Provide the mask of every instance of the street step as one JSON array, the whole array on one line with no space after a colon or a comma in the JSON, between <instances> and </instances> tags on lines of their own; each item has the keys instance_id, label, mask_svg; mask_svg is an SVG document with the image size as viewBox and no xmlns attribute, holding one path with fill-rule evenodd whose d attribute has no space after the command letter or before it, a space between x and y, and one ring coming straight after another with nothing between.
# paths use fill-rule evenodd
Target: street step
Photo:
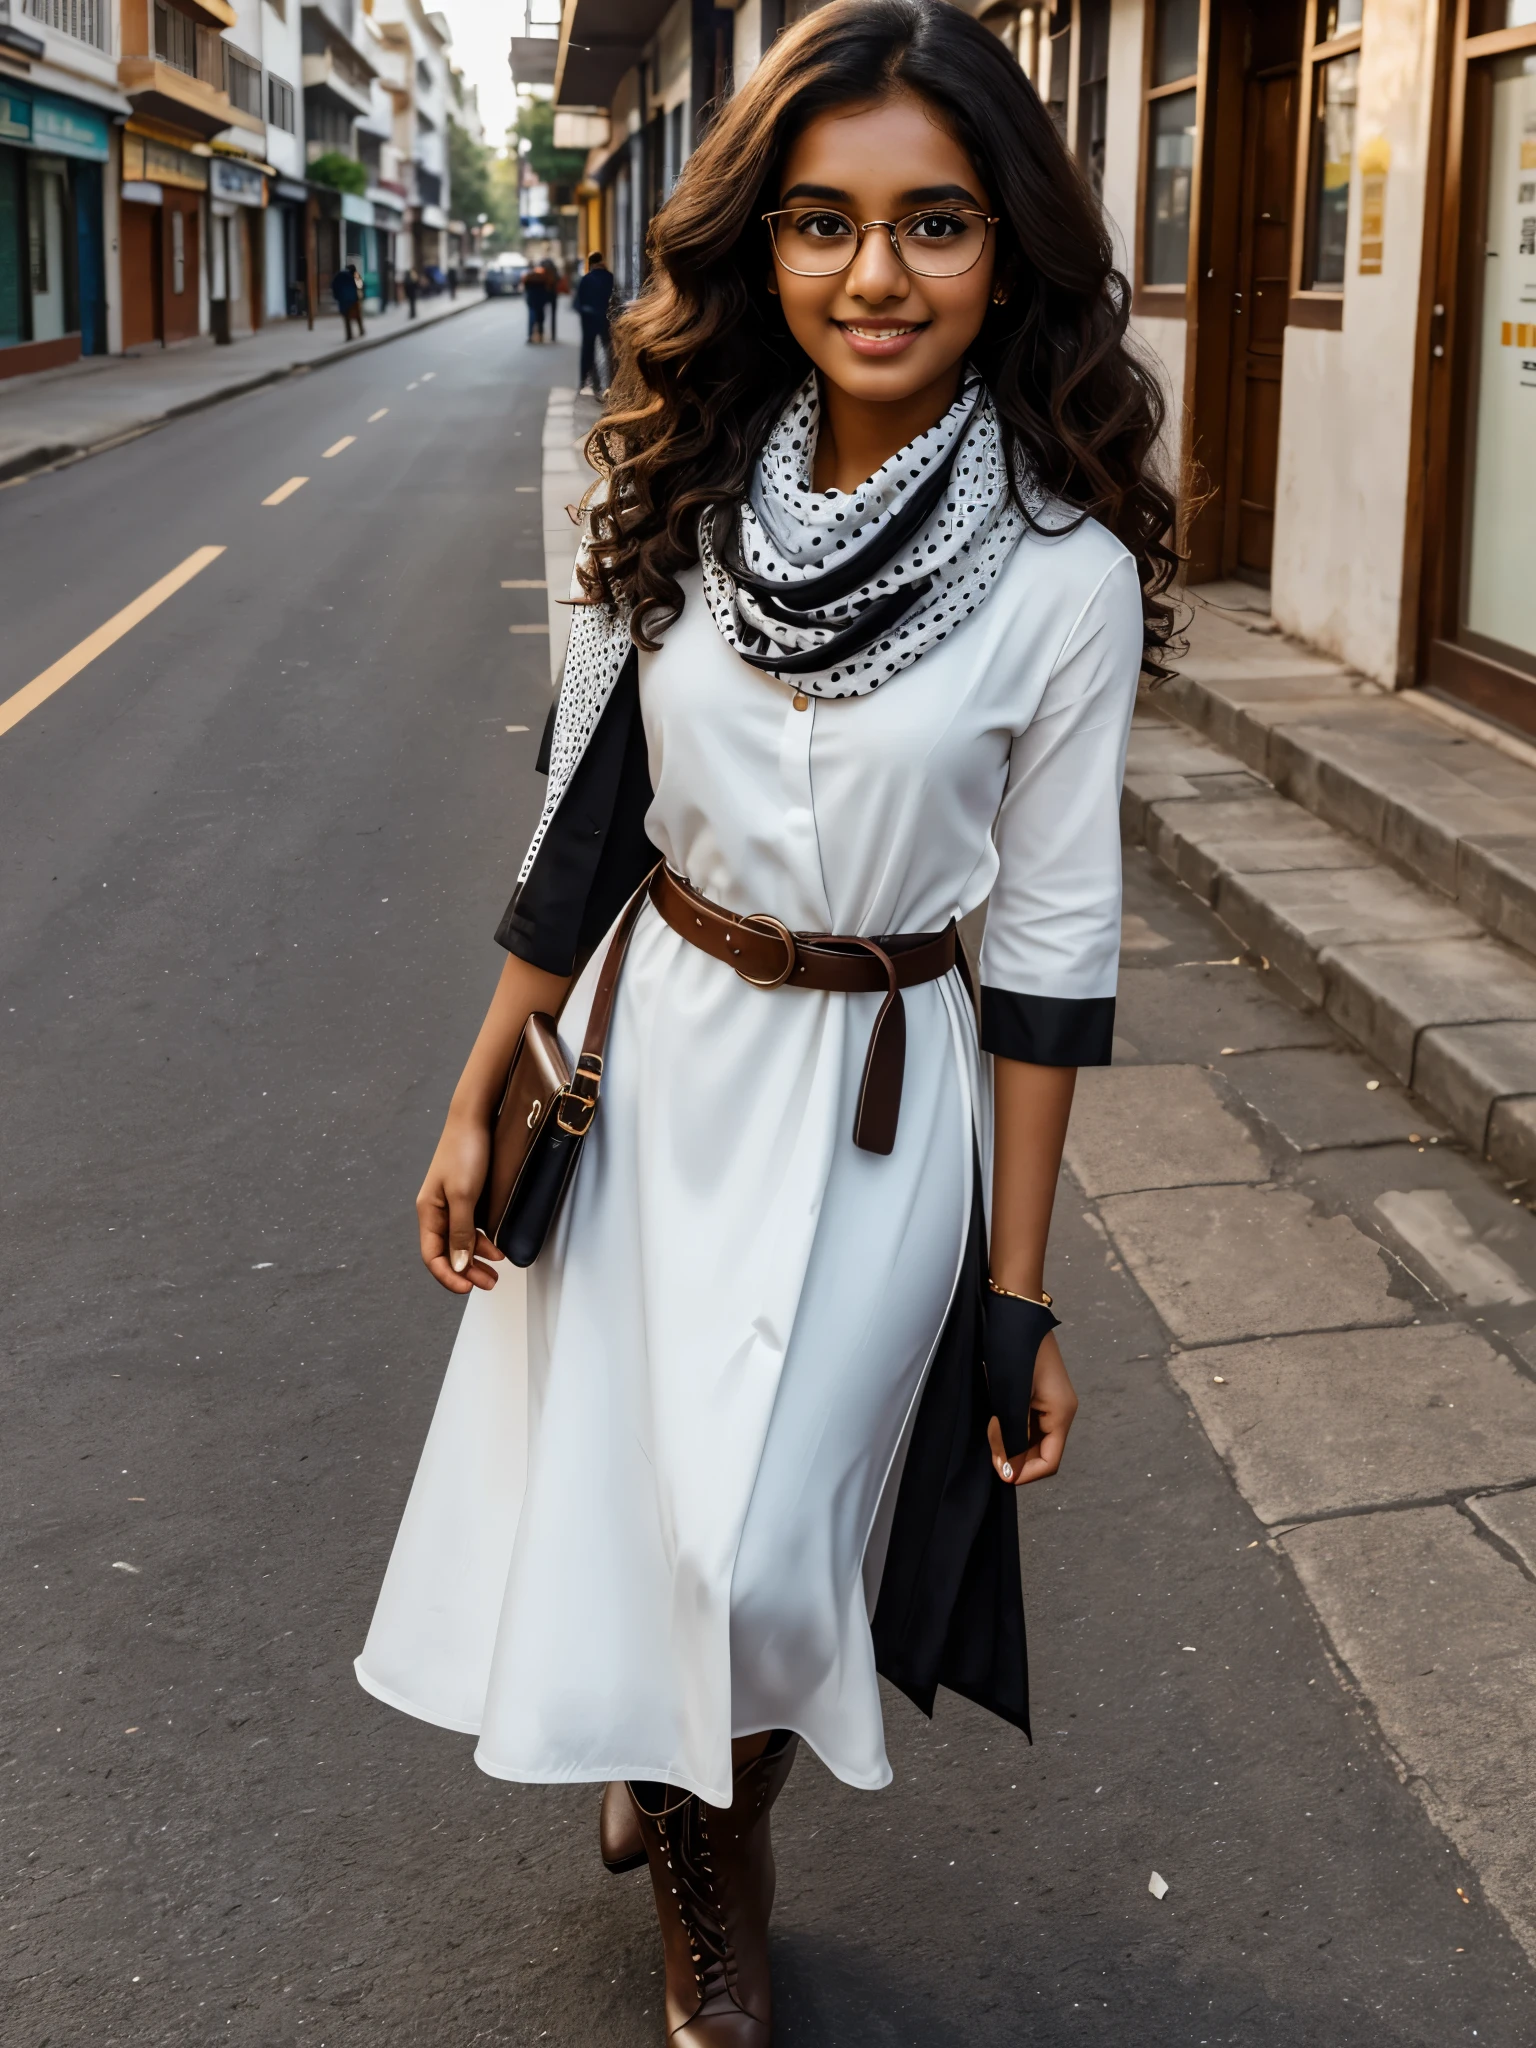
<instances>
[{"instance_id":1,"label":"street step","mask_svg":"<svg viewBox=\"0 0 1536 2048\"><path fill-rule=\"evenodd\" d=\"M1246 756L1223 748L1165 714L1171 686L1164 686L1146 701L1133 726L1122 805L1122 830L1211 907L1244 946L1261 957L1442 1118L1466 1143L1518 1181L1536 1177L1536 962L1490 934L1465 903L1401 872L1368 835L1344 830L1287 796ZM1536 772L1509 763L1528 779L1536 792Z\"/></svg>"},{"instance_id":2,"label":"street step","mask_svg":"<svg viewBox=\"0 0 1536 2048\"><path fill-rule=\"evenodd\" d=\"M1536 958L1536 748L1491 732L1486 740L1446 722L1419 692L1393 694L1275 633L1262 613L1230 615L1197 600L1188 656L1178 661L1179 675L1156 691L1158 708L1202 734L1315 817L1363 842L1399 870L1453 902L1488 933Z\"/></svg>"}]
</instances>

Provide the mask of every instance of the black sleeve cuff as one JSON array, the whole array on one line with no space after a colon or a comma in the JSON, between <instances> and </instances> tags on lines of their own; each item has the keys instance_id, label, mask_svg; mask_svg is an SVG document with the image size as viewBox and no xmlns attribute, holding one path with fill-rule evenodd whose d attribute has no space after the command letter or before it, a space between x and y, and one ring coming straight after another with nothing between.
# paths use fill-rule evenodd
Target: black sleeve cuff
<instances>
[{"instance_id":1,"label":"black sleeve cuff","mask_svg":"<svg viewBox=\"0 0 1536 2048\"><path fill-rule=\"evenodd\" d=\"M982 986L980 1006L980 1044L983 1051L1025 1063L1064 1067L1105 1066L1111 1064L1115 1009L1115 998L1071 999L1024 994Z\"/></svg>"},{"instance_id":2,"label":"black sleeve cuff","mask_svg":"<svg viewBox=\"0 0 1536 2048\"><path fill-rule=\"evenodd\" d=\"M631 654L539 847L533 867L507 907L494 937L511 954L546 972L565 975L575 972L659 857L646 836L644 822L652 798L646 742L639 708L636 658Z\"/></svg>"}]
</instances>

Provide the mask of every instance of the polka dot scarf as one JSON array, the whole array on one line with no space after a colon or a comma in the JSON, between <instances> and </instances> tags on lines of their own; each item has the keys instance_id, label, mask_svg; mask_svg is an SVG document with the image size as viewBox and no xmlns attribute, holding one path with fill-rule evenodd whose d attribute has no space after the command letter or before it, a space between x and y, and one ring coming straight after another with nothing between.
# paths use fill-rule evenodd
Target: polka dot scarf
<instances>
[{"instance_id":1,"label":"polka dot scarf","mask_svg":"<svg viewBox=\"0 0 1536 2048\"><path fill-rule=\"evenodd\" d=\"M763 448L733 542L723 541L721 525L705 518L699 536L705 594L717 626L728 643L749 663L809 694L836 699L869 693L950 634L983 602L1028 525L1008 495L1002 433L989 393L974 376L938 424L904 448L853 493L816 492L810 479L820 411L814 375L792 398Z\"/></svg>"}]
</instances>

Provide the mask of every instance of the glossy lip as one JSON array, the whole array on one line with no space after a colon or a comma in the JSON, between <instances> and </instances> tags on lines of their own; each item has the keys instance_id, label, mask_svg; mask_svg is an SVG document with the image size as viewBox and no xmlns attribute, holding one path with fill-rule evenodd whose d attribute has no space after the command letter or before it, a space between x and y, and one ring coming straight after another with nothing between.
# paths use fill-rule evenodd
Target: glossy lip
<instances>
[{"instance_id":1,"label":"glossy lip","mask_svg":"<svg viewBox=\"0 0 1536 2048\"><path fill-rule=\"evenodd\" d=\"M852 323L836 321L847 345L857 354L877 358L897 356L916 342L926 330L927 322L890 324L874 321ZM861 333L853 331L855 325L877 331Z\"/></svg>"}]
</instances>

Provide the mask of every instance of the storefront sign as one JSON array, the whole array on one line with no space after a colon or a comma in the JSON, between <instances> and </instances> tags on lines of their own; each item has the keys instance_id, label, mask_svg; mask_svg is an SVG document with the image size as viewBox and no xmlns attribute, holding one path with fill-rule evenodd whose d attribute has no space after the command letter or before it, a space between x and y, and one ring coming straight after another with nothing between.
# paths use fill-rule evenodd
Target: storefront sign
<instances>
[{"instance_id":1,"label":"storefront sign","mask_svg":"<svg viewBox=\"0 0 1536 2048\"><path fill-rule=\"evenodd\" d=\"M37 91L33 103L33 146L60 154L90 161L107 162L109 155L107 119L97 109L61 96Z\"/></svg>"},{"instance_id":2,"label":"storefront sign","mask_svg":"<svg viewBox=\"0 0 1536 2048\"><path fill-rule=\"evenodd\" d=\"M1389 141L1383 137L1376 137L1365 144L1360 156L1361 178L1361 233L1358 268L1360 275L1380 275L1383 267L1385 205L1387 184L1391 153Z\"/></svg>"},{"instance_id":3,"label":"storefront sign","mask_svg":"<svg viewBox=\"0 0 1536 2048\"><path fill-rule=\"evenodd\" d=\"M215 198L247 206L262 207L266 202L266 180L260 172L249 165L216 156L209 163L210 191Z\"/></svg>"},{"instance_id":4,"label":"storefront sign","mask_svg":"<svg viewBox=\"0 0 1536 2048\"><path fill-rule=\"evenodd\" d=\"M147 181L186 189L203 190L208 187L207 161L154 138L127 131L123 135L122 176L125 182Z\"/></svg>"},{"instance_id":5,"label":"storefront sign","mask_svg":"<svg viewBox=\"0 0 1536 2048\"><path fill-rule=\"evenodd\" d=\"M14 87L0 86L0 142L29 143L32 135L32 103L29 95L18 92Z\"/></svg>"},{"instance_id":6,"label":"storefront sign","mask_svg":"<svg viewBox=\"0 0 1536 2048\"><path fill-rule=\"evenodd\" d=\"M340 195L342 220L360 225L372 226L374 220L374 209L371 201L343 191Z\"/></svg>"}]
</instances>

